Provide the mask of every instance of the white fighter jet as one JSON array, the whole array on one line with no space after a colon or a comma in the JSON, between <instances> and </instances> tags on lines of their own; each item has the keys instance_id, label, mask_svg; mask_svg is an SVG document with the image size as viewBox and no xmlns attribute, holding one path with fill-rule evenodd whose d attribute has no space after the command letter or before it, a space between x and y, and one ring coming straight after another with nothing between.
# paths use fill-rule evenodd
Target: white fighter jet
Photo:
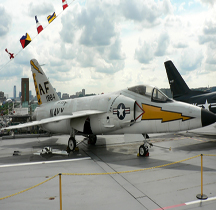
<instances>
[{"instance_id":1,"label":"white fighter jet","mask_svg":"<svg viewBox=\"0 0 216 210\"><path fill-rule=\"evenodd\" d=\"M145 138L147 134L154 133L159 133L181 131L202 127L216 122L216 115L204 109L188 104L182 102L178 102L169 98L157 88L149 85L139 85L111 93L73 99L60 100L57 94L42 69L37 60L33 59L30 62L39 107L37 107L33 115L34 121L27 123L8 127L5 129L14 129L38 125L44 130L54 133L69 134L68 146L69 151L73 151L76 146L75 134L81 134L89 137L90 144L95 144L97 139L96 135L107 134L142 134ZM148 147L146 139L144 139L144 144L139 147L139 156L145 156L148 152Z\"/></svg>"}]
</instances>

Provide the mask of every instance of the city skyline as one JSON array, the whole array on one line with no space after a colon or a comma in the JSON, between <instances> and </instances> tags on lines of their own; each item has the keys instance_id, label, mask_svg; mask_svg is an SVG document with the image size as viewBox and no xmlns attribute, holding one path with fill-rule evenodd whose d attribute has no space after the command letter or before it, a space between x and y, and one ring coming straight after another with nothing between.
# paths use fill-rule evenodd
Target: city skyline
<instances>
[{"instance_id":1,"label":"city skyline","mask_svg":"<svg viewBox=\"0 0 216 210\"><path fill-rule=\"evenodd\" d=\"M216 58L215 49L216 43L215 34L216 16L215 11L216 5L214 0L195 0L185 1L163 0L156 1L148 0L144 1L140 0L104 1L95 0L91 1L68 1L68 7L63 12L62 2L58 0L48 1L41 0L35 1L31 0L27 1L6 0L0 4L1 25L6 30L0 30L0 36L4 41L0 43L0 70L1 90L12 96L14 90L7 87L8 83L18 86L21 77L30 77L29 89L33 90L33 84L29 61L34 57L41 64L49 79L57 91L75 93L84 87L88 92L98 94L111 92L141 84L147 84L156 86L160 88L168 88L169 86L164 65L165 61L172 60L190 87L196 88L200 86L206 87L215 86L216 68ZM19 39L28 33L32 40L24 50ZM41 31L39 35L36 27L35 14L45 30ZM55 11L57 16L50 25L46 18ZM14 54L19 53L12 61L5 49Z\"/></svg>"}]
</instances>

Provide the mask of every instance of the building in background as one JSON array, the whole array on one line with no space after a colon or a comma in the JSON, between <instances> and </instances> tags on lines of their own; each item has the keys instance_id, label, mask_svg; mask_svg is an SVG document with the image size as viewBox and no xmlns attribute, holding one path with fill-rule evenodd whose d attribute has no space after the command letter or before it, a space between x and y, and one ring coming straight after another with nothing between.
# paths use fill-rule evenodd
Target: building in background
<instances>
[{"instance_id":1,"label":"building in background","mask_svg":"<svg viewBox=\"0 0 216 210\"><path fill-rule=\"evenodd\" d=\"M29 78L21 78L21 91L22 97L21 102L24 103L25 101L25 103L27 102L28 104L29 100Z\"/></svg>"},{"instance_id":2,"label":"building in background","mask_svg":"<svg viewBox=\"0 0 216 210\"><path fill-rule=\"evenodd\" d=\"M14 85L13 92L13 99L16 100L16 85Z\"/></svg>"},{"instance_id":3,"label":"building in background","mask_svg":"<svg viewBox=\"0 0 216 210\"><path fill-rule=\"evenodd\" d=\"M69 94L65 93L63 93L62 96L62 100L69 99Z\"/></svg>"},{"instance_id":4,"label":"building in background","mask_svg":"<svg viewBox=\"0 0 216 210\"><path fill-rule=\"evenodd\" d=\"M57 94L59 97L60 100L61 98L61 92L57 92Z\"/></svg>"},{"instance_id":5,"label":"building in background","mask_svg":"<svg viewBox=\"0 0 216 210\"><path fill-rule=\"evenodd\" d=\"M82 89L82 96L85 97L85 89Z\"/></svg>"},{"instance_id":6,"label":"building in background","mask_svg":"<svg viewBox=\"0 0 216 210\"><path fill-rule=\"evenodd\" d=\"M4 94L4 92L0 91L0 103L2 104L5 99Z\"/></svg>"}]
</instances>

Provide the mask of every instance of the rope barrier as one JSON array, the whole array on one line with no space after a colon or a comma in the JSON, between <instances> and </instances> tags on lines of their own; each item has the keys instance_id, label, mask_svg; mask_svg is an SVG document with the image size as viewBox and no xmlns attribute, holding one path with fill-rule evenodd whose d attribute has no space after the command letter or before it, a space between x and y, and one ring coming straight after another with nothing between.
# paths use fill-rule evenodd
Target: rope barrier
<instances>
[{"instance_id":1,"label":"rope barrier","mask_svg":"<svg viewBox=\"0 0 216 210\"><path fill-rule=\"evenodd\" d=\"M59 176L57 175L59 174L55 175L52 177L38 184L26 189L16 193L12 194L11 195L0 198L0 200L7 199L5 198L13 197L14 196L25 192L39 186L49 181L57 176Z\"/></svg>"},{"instance_id":2,"label":"rope barrier","mask_svg":"<svg viewBox=\"0 0 216 210\"><path fill-rule=\"evenodd\" d=\"M61 173L61 175L66 175L79 176L96 175L112 175L116 174L131 173L136 172L149 170L154 169L160 168L176 164L184 162L201 156L201 155L202 154L198 155L188 158L174 162L157 166L147 168L139 169L124 171L115 172L97 173ZM50 178L38 184L26 189L8 196L7 196L0 198L0 200L6 199L25 192L41 185L53 179L60 174L56 174ZM216 156L216 155L207 154L203 154L203 156Z\"/></svg>"},{"instance_id":3,"label":"rope barrier","mask_svg":"<svg viewBox=\"0 0 216 210\"><path fill-rule=\"evenodd\" d=\"M62 173L62 175L69 175L78 176L93 175L109 175L118 174L129 173L143 171L153 169L160 168L172 165L179 163L195 158L199 157L201 155L197 155L189 158L174 162L162 165L146 168L142 169L138 169L126 171L114 172L98 173Z\"/></svg>"},{"instance_id":4,"label":"rope barrier","mask_svg":"<svg viewBox=\"0 0 216 210\"><path fill-rule=\"evenodd\" d=\"M203 154L203 156L215 156L216 158L216 155L210 154Z\"/></svg>"}]
</instances>

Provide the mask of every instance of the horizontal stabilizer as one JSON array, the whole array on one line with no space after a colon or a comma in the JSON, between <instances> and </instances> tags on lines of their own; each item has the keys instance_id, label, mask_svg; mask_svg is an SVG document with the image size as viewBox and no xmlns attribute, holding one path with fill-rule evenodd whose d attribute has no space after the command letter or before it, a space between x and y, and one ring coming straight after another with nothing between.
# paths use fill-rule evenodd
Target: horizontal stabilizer
<instances>
[{"instance_id":1,"label":"horizontal stabilizer","mask_svg":"<svg viewBox=\"0 0 216 210\"><path fill-rule=\"evenodd\" d=\"M88 116L92 115L105 113L104 111L92 110L84 110L86 111L81 111L75 112L70 115L62 115L48 118L37 121L34 121L22 124L7 127L0 129L3 130L7 130L18 129L28 127L50 123L59 121L69 119L77 118L81 117Z\"/></svg>"}]
</instances>

